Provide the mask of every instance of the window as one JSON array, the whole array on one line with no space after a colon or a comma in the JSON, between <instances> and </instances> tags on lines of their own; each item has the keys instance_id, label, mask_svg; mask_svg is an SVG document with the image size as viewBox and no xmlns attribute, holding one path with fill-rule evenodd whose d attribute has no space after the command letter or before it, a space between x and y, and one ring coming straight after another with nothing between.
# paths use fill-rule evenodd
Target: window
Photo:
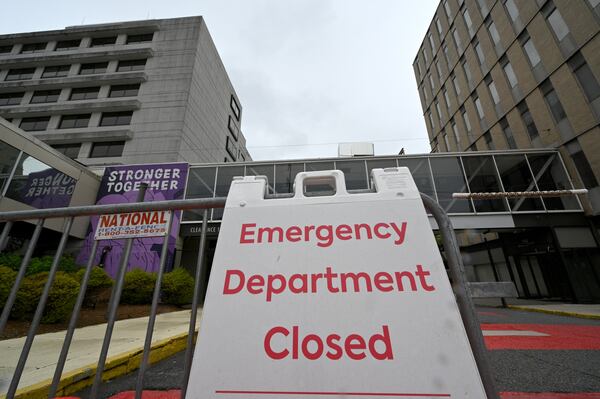
<instances>
[{"instance_id":1,"label":"window","mask_svg":"<svg viewBox=\"0 0 600 399\"><path fill-rule=\"evenodd\" d=\"M592 8L594 8L600 5L600 0L588 0L589 3Z\"/></svg>"},{"instance_id":2,"label":"window","mask_svg":"<svg viewBox=\"0 0 600 399\"><path fill-rule=\"evenodd\" d=\"M449 6L448 0L445 0L443 4L446 15L449 20L450 20L452 12L451 11L450 4Z\"/></svg>"},{"instance_id":3,"label":"window","mask_svg":"<svg viewBox=\"0 0 600 399\"><path fill-rule=\"evenodd\" d=\"M600 86L596 78L582 55L578 52L569 60L569 64L589 102L596 100L600 95Z\"/></svg>"},{"instance_id":4,"label":"window","mask_svg":"<svg viewBox=\"0 0 600 399\"><path fill-rule=\"evenodd\" d=\"M496 46L500 44L500 36L496 26L494 22L490 19L489 18L486 24L488 31L493 42Z\"/></svg>"},{"instance_id":5,"label":"window","mask_svg":"<svg viewBox=\"0 0 600 399\"><path fill-rule=\"evenodd\" d=\"M27 80L32 79L33 75L35 71L35 68L22 68L20 69L10 69L5 79L5 81Z\"/></svg>"},{"instance_id":6,"label":"window","mask_svg":"<svg viewBox=\"0 0 600 399\"><path fill-rule=\"evenodd\" d=\"M122 112L106 112L102 114L102 117L100 122L100 126L112 126L129 125L131 121L133 111L126 111Z\"/></svg>"},{"instance_id":7,"label":"window","mask_svg":"<svg viewBox=\"0 0 600 399\"><path fill-rule=\"evenodd\" d=\"M0 94L0 106L3 106L18 105L21 103L24 93L20 92L22 93L6 93Z\"/></svg>"},{"instance_id":8,"label":"window","mask_svg":"<svg viewBox=\"0 0 600 399\"><path fill-rule=\"evenodd\" d=\"M137 96L140 88L140 84L132 84L128 85L119 85L111 86L109 96L111 98L124 97L128 97Z\"/></svg>"},{"instance_id":9,"label":"window","mask_svg":"<svg viewBox=\"0 0 600 399\"><path fill-rule=\"evenodd\" d=\"M472 21L469 13L467 8L464 8L463 13L463 18L465 23L467 27L469 32L471 32L473 27Z\"/></svg>"},{"instance_id":10,"label":"window","mask_svg":"<svg viewBox=\"0 0 600 399\"><path fill-rule=\"evenodd\" d=\"M506 119L507 118L504 118L500 120L500 126L502 130L508 145L510 149L515 149L517 148L515 140L511 129Z\"/></svg>"},{"instance_id":11,"label":"window","mask_svg":"<svg viewBox=\"0 0 600 399\"><path fill-rule=\"evenodd\" d=\"M231 133L235 140L237 141L239 136L239 129L236 124L235 119L230 115L229 114L228 125L228 129Z\"/></svg>"},{"instance_id":12,"label":"window","mask_svg":"<svg viewBox=\"0 0 600 399\"><path fill-rule=\"evenodd\" d=\"M90 63L82 64L80 70L79 74L82 75L98 74L107 72L106 71L108 66L108 62L101 62L97 63Z\"/></svg>"},{"instance_id":13,"label":"window","mask_svg":"<svg viewBox=\"0 0 600 399\"><path fill-rule=\"evenodd\" d=\"M91 42L90 47L95 47L113 45L116 43L117 36L110 36L108 37L104 37L92 38Z\"/></svg>"},{"instance_id":14,"label":"window","mask_svg":"<svg viewBox=\"0 0 600 399\"><path fill-rule=\"evenodd\" d=\"M466 79L469 85L472 84L472 77L470 69L467 62L463 58L462 65L465 75Z\"/></svg>"},{"instance_id":15,"label":"window","mask_svg":"<svg viewBox=\"0 0 600 399\"><path fill-rule=\"evenodd\" d=\"M506 0L505 3L506 8L510 17L513 22L516 21L519 16L519 12L514 0Z\"/></svg>"},{"instance_id":16,"label":"window","mask_svg":"<svg viewBox=\"0 0 600 399\"><path fill-rule=\"evenodd\" d=\"M454 41L459 53L462 51L462 47L460 37L455 27L452 32Z\"/></svg>"},{"instance_id":17,"label":"window","mask_svg":"<svg viewBox=\"0 0 600 399\"><path fill-rule=\"evenodd\" d=\"M583 185L587 188L592 188L598 186L598 182L594 174L594 172L589 162L578 141L575 140L567 144L567 148L580 175Z\"/></svg>"},{"instance_id":18,"label":"window","mask_svg":"<svg viewBox=\"0 0 600 399\"><path fill-rule=\"evenodd\" d=\"M418 60L418 58L414 64L415 69L416 67L417 73L417 75L420 79L422 72L421 74L421 70Z\"/></svg>"},{"instance_id":19,"label":"window","mask_svg":"<svg viewBox=\"0 0 600 399\"><path fill-rule=\"evenodd\" d=\"M547 79L541 86L542 91L546 102L551 112L556 123L560 122L566 118L566 114L558 97L558 96L551 83Z\"/></svg>"},{"instance_id":20,"label":"window","mask_svg":"<svg viewBox=\"0 0 600 399\"><path fill-rule=\"evenodd\" d=\"M559 11L555 8L549 15L547 18L548 22L550 25L559 42L563 40L567 35L569 33L569 29L561 15Z\"/></svg>"},{"instance_id":21,"label":"window","mask_svg":"<svg viewBox=\"0 0 600 399\"><path fill-rule=\"evenodd\" d=\"M81 146L81 144L77 143L75 144L62 144L52 145L52 148L66 156L72 159L74 159L78 157Z\"/></svg>"},{"instance_id":22,"label":"window","mask_svg":"<svg viewBox=\"0 0 600 399\"><path fill-rule=\"evenodd\" d=\"M425 65L427 65L428 61L428 57L425 49L424 47L422 51L423 58L425 62Z\"/></svg>"},{"instance_id":23,"label":"window","mask_svg":"<svg viewBox=\"0 0 600 399\"><path fill-rule=\"evenodd\" d=\"M88 127L91 114L78 114L74 115L66 115L62 116L59 126L59 129L82 128Z\"/></svg>"},{"instance_id":24,"label":"window","mask_svg":"<svg viewBox=\"0 0 600 399\"><path fill-rule=\"evenodd\" d=\"M442 28L441 24L440 19L436 17L436 25L438 32L438 33L441 37L442 33Z\"/></svg>"},{"instance_id":25,"label":"window","mask_svg":"<svg viewBox=\"0 0 600 399\"><path fill-rule=\"evenodd\" d=\"M515 73L510 62L506 61L507 62L503 65L503 69L511 87L512 88L516 87L518 83L518 81Z\"/></svg>"},{"instance_id":26,"label":"window","mask_svg":"<svg viewBox=\"0 0 600 399\"><path fill-rule=\"evenodd\" d=\"M22 119L19 127L26 131L42 131L46 129L50 119L49 115L44 117L31 117Z\"/></svg>"},{"instance_id":27,"label":"window","mask_svg":"<svg viewBox=\"0 0 600 399\"><path fill-rule=\"evenodd\" d=\"M55 48L55 51L66 51L75 49L79 48L81 42L80 38L76 40L70 40L58 41Z\"/></svg>"},{"instance_id":28,"label":"window","mask_svg":"<svg viewBox=\"0 0 600 399\"><path fill-rule=\"evenodd\" d=\"M459 147L460 142L460 138L458 129L456 124L453 120L452 123L452 128L456 144L457 144L457 150L461 151L460 150L460 145Z\"/></svg>"},{"instance_id":29,"label":"window","mask_svg":"<svg viewBox=\"0 0 600 399\"><path fill-rule=\"evenodd\" d=\"M446 148L446 151L450 151L451 150L447 134L444 134L443 137Z\"/></svg>"},{"instance_id":30,"label":"window","mask_svg":"<svg viewBox=\"0 0 600 399\"><path fill-rule=\"evenodd\" d=\"M431 49L431 53L434 54L435 52L435 46L432 34L430 33L429 32L428 36Z\"/></svg>"},{"instance_id":31,"label":"window","mask_svg":"<svg viewBox=\"0 0 600 399\"><path fill-rule=\"evenodd\" d=\"M12 51L13 45L0 45L0 54L2 54L11 53Z\"/></svg>"},{"instance_id":32,"label":"window","mask_svg":"<svg viewBox=\"0 0 600 399\"><path fill-rule=\"evenodd\" d=\"M41 77L43 78L47 78L66 77L68 74L70 70L70 65L62 65L58 66L51 66L45 67Z\"/></svg>"},{"instance_id":33,"label":"window","mask_svg":"<svg viewBox=\"0 0 600 399\"><path fill-rule=\"evenodd\" d=\"M539 137L539 133L537 127L529 110L526 103L523 100L517 107L521 115L523 122L525 125L529 136L532 141L538 137Z\"/></svg>"},{"instance_id":34,"label":"window","mask_svg":"<svg viewBox=\"0 0 600 399\"><path fill-rule=\"evenodd\" d=\"M451 64L449 56L449 50L447 45L445 43L443 46L443 53L449 69L451 68Z\"/></svg>"},{"instance_id":35,"label":"window","mask_svg":"<svg viewBox=\"0 0 600 399\"><path fill-rule=\"evenodd\" d=\"M448 92L445 88L443 91L443 93L446 103L447 108L449 111L450 107L450 100Z\"/></svg>"},{"instance_id":36,"label":"window","mask_svg":"<svg viewBox=\"0 0 600 399\"><path fill-rule=\"evenodd\" d=\"M468 115L465 109L464 108L461 110L463 121L468 132L471 132L472 129Z\"/></svg>"},{"instance_id":37,"label":"window","mask_svg":"<svg viewBox=\"0 0 600 399\"><path fill-rule=\"evenodd\" d=\"M241 110L239 106L237 101L233 95L231 95L230 102L230 107L234 114L234 117L235 115L237 121L239 121L241 116Z\"/></svg>"},{"instance_id":38,"label":"window","mask_svg":"<svg viewBox=\"0 0 600 399\"><path fill-rule=\"evenodd\" d=\"M433 92L435 88L435 85L432 74L429 74L429 79L432 91Z\"/></svg>"},{"instance_id":39,"label":"window","mask_svg":"<svg viewBox=\"0 0 600 399\"><path fill-rule=\"evenodd\" d=\"M452 81L457 97L461 92L457 79L455 75L453 75L452 77Z\"/></svg>"},{"instance_id":40,"label":"window","mask_svg":"<svg viewBox=\"0 0 600 399\"><path fill-rule=\"evenodd\" d=\"M47 43L30 43L28 44L24 44L22 45L21 54L27 54L32 53L41 52L45 51Z\"/></svg>"},{"instance_id":41,"label":"window","mask_svg":"<svg viewBox=\"0 0 600 399\"><path fill-rule=\"evenodd\" d=\"M493 142L492 137L489 131L483 135L484 139L485 142L489 150L495 150L495 146Z\"/></svg>"},{"instance_id":42,"label":"window","mask_svg":"<svg viewBox=\"0 0 600 399\"><path fill-rule=\"evenodd\" d=\"M89 158L112 157L118 157L122 155L125 143L124 141L114 141L112 142L99 142L93 143L92 147Z\"/></svg>"},{"instance_id":43,"label":"window","mask_svg":"<svg viewBox=\"0 0 600 399\"><path fill-rule=\"evenodd\" d=\"M483 66L485 63L485 56L483 52L482 48L479 42L477 41L474 42L474 47L476 55L480 65Z\"/></svg>"},{"instance_id":44,"label":"window","mask_svg":"<svg viewBox=\"0 0 600 399\"><path fill-rule=\"evenodd\" d=\"M435 125L432 114L429 110L428 116L429 116L430 125L433 132L434 129L435 131Z\"/></svg>"},{"instance_id":45,"label":"window","mask_svg":"<svg viewBox=\"0 0 600 399\"><path fill-rule=\"evenodd\" d=\"M153 39L153 33L148 33L146 34L145 34L128 35L126 43L129 44L142 43L147 42L151 42Z\"/></svg>"},{"instance_id":46,"label":"window","mask_svg":"<svg viewBox=\"0 0 600 399\"><path fill-rule=\"evenodd\" d=\"M484 119L484 113L481 101L479 97L477 96L476 95L473 99L478 115L480 119Z\"/></svg>"},{"instance_id":47,"label":"window","mask_svg":"<svg viewBox=\"0 0 600 399\"><path fill-rule=\"evenodd\" d=\"M486 82L487 85L494 103L494 104L498 105L500 102L500 100L498 92L494 81L493 81L490 77L489 82Z\"/></svg>"},{"instance_id":48,"label":"window","mask_svg":"<svg viewBox=\"0 0 600 399\"><path fill-rule=\"evenodd\" d=\"M443 118L442 117L441 109L439 103L439 101L436 101L435 104L436 109L438 117L438 118L441 122Z\"/></svg>"},{"instance_id":49,"label":"window","mask_svg":"<svg viewBox=\"0 0 600 399\"><path fill-rule=\"evenodd\" d=\"M35 91L32 96L30 103L34 104L35 103L52 103L57 102L61 91L59 88L55 90L51 90Z\"/></svg>"},{"instance_id":50,"label":"window","mask_svg":"<svg viewBox=\"0 0 600 399\"><path fill-rule=\"evenodd\" d=\"M137 60L131 60L119 61L117 69L117 72L124 72L144 70L146 62L146 59L139 59Z\"/></svg>"},{"instance_id":51,"label":"window","mask_svg":"<svg viewBox=\"0 0 600 399\"><path fill-rule=\"evenodd\" d=\"M83 88L73 88L70 96L69 100L73 101L80 100L97 99L99 93L100 87L85 87Z\"/></svg>"},{"instance_id":52,"label":"window","mask_svg":"<svg viewBox=\"0 0 600 399\"><path fill-rule=\"evenodd\" d=\"M534 67L540 63L541 59L537 50L531 39L530 39L528 35L527 35L522 44L525 51L532 67Z\"/></svg>"},{"instance_id":53,"label":"window","mask_svg":"<svg viewBox=\"0 0 600 399\"><path fill-rule=\"evenodd\" d=\"M436 69L438 74L438 78L440 81L440 82L442 81L442 77L443 75L441 70L441 66L439 60L436 60L435 63Z\"/></svg>"}]
</instances>

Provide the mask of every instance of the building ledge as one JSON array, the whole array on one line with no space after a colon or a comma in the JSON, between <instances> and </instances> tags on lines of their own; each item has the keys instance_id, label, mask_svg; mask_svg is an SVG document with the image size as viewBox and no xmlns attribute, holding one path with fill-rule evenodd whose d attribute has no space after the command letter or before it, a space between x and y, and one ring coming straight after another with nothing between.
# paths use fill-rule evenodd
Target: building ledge
<instances>
[{"instance_id":1,"label":"building ledge","mask_svg":"<svg viewBox=\"0 0 600 399\"><path fill-rule=\"evenodd\" d=\"M48 144L58 144L88 142L122 141L121 140L127 141L133 139L133 131L127 128L119 127L94 127L90 128L64 129L48 130L40 133L30 132L38 139Z\"/></svg>"},{"instance_id":2,"label":"building ledge","mask_svg":"<svg viewBox=\"0 0 600 399\"><path fill-rule=\"evenodd\" d=\"M67 51L37 53L31 54L12 54L0 56L0 67L7 68L15 66L21 67L38 66L41 64L46 65L72 64L79 63L110 61L115 59L124 60L145 57L153 57L153 51L150 42L136 45L118 45L107 47L80 48Z\"/></svg>"},{"instance_id":3,"label":"building ledge","mask_svg":"<svg viewBox=\"0 0 600 399\"><path fill-rule=\"evenodd\" d=\"M119 72L97 75L77 75L60 78L39 79L33 80L5 82L0 82L0 93L31 90L29 89L42 90L65 87L82 87L97 86L117 84L128 84L141 83L147 81L147 76L145 72L139 71L133 72Z\"/></svg>"},{"instance_id":4,"label":"building ledge","mask_svg":"<svg viewBox=\"0 0 600 399\"><path fill-rule=\"evenodd\" d=\"M106 98L104 99L99 99L80 101L71 101L58 103L44 104L31 104L24 106L6 107L0 108L0 116L7 118L33 117L51 114L75 114L96 112L101 111L106 112L132 110L138 110L141 105L140 101L134 98L130 99L114 98Z\"/></svg>"}]
</instances>

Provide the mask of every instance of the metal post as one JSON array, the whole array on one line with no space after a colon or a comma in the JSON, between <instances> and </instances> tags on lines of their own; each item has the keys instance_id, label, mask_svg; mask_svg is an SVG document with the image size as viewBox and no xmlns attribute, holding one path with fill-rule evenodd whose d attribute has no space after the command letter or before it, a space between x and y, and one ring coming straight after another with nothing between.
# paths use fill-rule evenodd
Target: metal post
<instances>
[{"instance_id":1,"label":"metal post","mask_svg":"<svg viewBox=\"0 0 600 399\"><path fill-rule=\"evenodd\" d=\"M0 252L2 252L5 248L8 242L8 236L14 222L10 221L5 223L3 230L0 236Z\"/></svg>"},{"instance_id":2,"label":"metal post","mask_svg":"<svg viewBox=\"0 0 600 399\"><path fill-rule=\"evenodd\" d=\"M486 250L494 276L496 282L500 282L500 277L493 259L493 256L491 252L489 243L485 235L487 233L482 233L483 239L485 243ZM502 307L506 308L507 304L505 298L501 296L500 300L501 300Z\"/></svg>"},{"instance_id":3,"label":"metal post","mask_svg":"<svg viewBox=\"0 0 600 399\"><path fill-rule=\"evenodd\" d=\"M44 223L44 219L40 219L37 224L30 241L25 254L23 258L17 275L3 309L0 318L0 334L2 334L6 326L12 308L16 299L17 293L26 272L27 267L29 263L36 245ZM11 222L7 222L7 224Z\"/></svg>"},{"instance_id":4,"label":"metal post","mask_svg":"<svg viewBox=\"0 0 600 399\"><path fill-rule=\"evenodd\" d=\"M427 195L421 193L421 197L426 208L434 217L441 233L451 276L452 276L452 286L461 316L486 394L487 399L500 399L495 388L495 383L487 357L487 350L485 346L483 337L478 319L474 309L473 301L468 290L465 274L459 247L456 238L451 221L446 213L437 202Z\"/></svg>"},{"instance_id":5,"label":"metal post","mask_svg":"<svg viewBox=\"0 0 600 399\"><path fill-rule=\"evenodd\" d=\"M109 347L116 318L120 298L124 283L124 279L133 242L133 238L127 238L124 252L122 256L114 289L113 290L113 297L109 303L109 312L106 330L99 358L95 376L90 395L90 399L96 399L98 395ZM148 186L146 183L142 183L137 195L136 202L143 202L146 190Z\"/></svg>"},{"instance_id":6,"label":"metal post","mask_svg":"<svg viewBox=\"0 0 600 399\"><path fill-rule=\"evenodd\" d=\"M60 261L63 252L67 242L69 234L73 221L73 216L66 220L63 233L46 282L32 321L12 379L6 397L10 399L14 398L20 380L38 327L41 320L42 316Z\"/></svg>"},{"instance_id":7,"label":"metal post","mask_svg":"<svg viewBox=\"0 0 600 399\"><path fill-rule=\"evenodd\" d=\"M72 339L78 320L80 310L82 306L94 261L95 256L98 245L98 241L94 240L83 278L80 284L80 289L71 317L55 371L49 392L48 399L55 398L58 388Z\"/></svg>"},{"instance_id":8,"label":"metal post","mask_svg":"<svg viewBox=\"0 0 600 399\"><path fill-rule=\"evenodd\" d=\"M203 220L201 236L195 276L195 285L190 320L184 364L184 374L182 384L182 391L181 398L185 399L188 384L191 370L193 355L193 340L195 332L195 326L196 322L197 310L201 288L201 277L203 273L204 261L204 256L206 241L207 222L208 216L208 211L206 208L203 213Z\"/></svg>"},{"instance_id":9,"label":"metal post","mask_svg":"<svg viewBox=\"0 0 600 399\"><path fill-rule=\"evenodd\" d=\"M159 269L155 285L146 335L142 359L138 373L136 384L135 399L141 399L145 372L148 365L153 332L157 310L162 280L163 275L168 253L169 241L174 218L175 218L176 213L171 211L171 215L162 249Z\"/></svg>"}]
</instances>

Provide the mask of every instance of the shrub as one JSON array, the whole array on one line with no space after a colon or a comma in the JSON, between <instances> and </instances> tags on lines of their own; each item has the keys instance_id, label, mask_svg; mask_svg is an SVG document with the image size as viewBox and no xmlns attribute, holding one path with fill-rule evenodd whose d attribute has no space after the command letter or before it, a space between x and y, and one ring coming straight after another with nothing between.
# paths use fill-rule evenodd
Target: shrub
<instances>
[{"instance_id":1,"label":"shrub","mask_svg":"<svg viewBox=\"0 0 600 399\"><path fill-rule=\"evenodd\" d=\"M0 254L0 265L2 265L12 269L13 270L18 271L19 268L22 260L22 256L19 255L14 253L2 253L4 254Z\"/></svg>"},{"instance_id":2,"label":"shrub","mask_svg":"<svg viewBox=\"0 0 600 399\"><path fill-rule=\"evenodd\" d=\"M65 320L70 314L76 300L79 289L79 283L72 277L65 272L59 271L56 274L46 305L42 318L42 323L56 323ZM49 273L43 272L25 278L17 294L15 305L11 314L14 318L23 319L31 319L36 309Z\"/></svg>"},{"instance_id":3,"label":"shrub","mask_svg":"<svg viewBox=\"0 0 600 399\"><path fill-rule=\"evenodd\" d=\"M124 281L124 285L120 302L128 304L146 304L151 303L154 287L156 280L156 273L148 273L140 269L134 269L126 273Z\"/></svg>"},{"instance_id":4,"label":"shrub","mask_svg":"<svg viewBox=\"0 0 600 399\"><path fill-rule=\"evenodd\" d=\"M86 306L95 307L97 303L103 298L104 294L108 294L114 282L102 267L94 266L91 270L90 278L89 278L86 292L84 302ZM81 286L82 279L85 273L85 268L77 270L74 276Z\"/></svg>"},{"instance_id":5,"label":"shrub","mask_svg":"<svg viewBox=\"0 0 600 399\"><path fill-rule=\"evenodd\" d=\"M51 268L54 256L45 256L32 258L30 263L27 269L26 275L32 275L43 272L49 272ZM60 258L58 270L66 272L74 272L78 270L80 266L75 263L74 258L69 255L65 255Z\"/></svg>"},{"instance_id":6,"label":"shrub","mask_svg":"<svg viewBox=\"0 0 600 399\"><path fill-rule=\"evenodd\" d=\"M190 275L188 271L183 268L179 267L170 272L165 274L163 280L161 290L163 303L165 303L179 306L191 303L193 298L194 286L194 278Z\"/></svg>"},{"instance_id":7,"label":"shrub","mask_svg":"<svg viewBox=\"0 0 600 399\"><path fill-rule=\"evenodd\" d=\"M0 308L3 308L12 287L15 281L17 273L9 267L5 266L0 266Z\"/></svg>"}]
</instances>

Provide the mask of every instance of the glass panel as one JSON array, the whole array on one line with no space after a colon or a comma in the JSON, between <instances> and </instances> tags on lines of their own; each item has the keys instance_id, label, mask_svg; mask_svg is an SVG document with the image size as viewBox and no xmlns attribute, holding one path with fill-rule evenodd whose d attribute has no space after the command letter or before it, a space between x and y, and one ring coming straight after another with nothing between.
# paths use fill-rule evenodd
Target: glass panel
<instances>
[{"instance_id":1,"label":"glass panel","mask_svg":"<svg viewBox=\"0 0 600 399\"><path fill-rule=\"evenodd\" d=\"M210 198L214 197L214 185L215 181L216 167L208 167L204 168L190 168L186 193L185 199L203 198ZM194 221L202 220L203 210L200 209L196 210L185 211L183 214L183 221L196 220ZM211 211L209 210L208 218L210 219Z\"/></svg>"},{"instance_id":2,"label":"glass panel","mask_svg":"<svg viewBox=\"0 0 600 399\"><path fill-rule=\"evenodd\" d=\"M433 174L439 203L448 213L464 213L473 211L470 200L458 200L452 198L452 194L456 192L467 192L467 188L460 162L458 157L436 157L430 159Z\"/></svg>"},{"instance_id":3,"label":"glass panel","mask_svg":"<svg viewBox=\"0 0 600 399\"><path fill-rule=\"evenodd\" d=\"M536 191L536 189L533 178L529 169L524 155L500 155L495 157L504 188L507 192L530 191ZM538 198L520 198L516 199L509 199L509 205L513 211L520 211L543 210L542 201Z\"/></svg>"},{"instance_id":4,"label":"glass panel","mask_svg":"<svg viewBox=\"0 0 600 399\"><path fill-rule=\"evenodd\" d=\"M267 178L268 190L268 194L274 194L274 164L266 165L256 165L250 164L246 166L246 176L266 176Z\"/></svg>"},{"instance_id":5,"label":"glass panel","mask_svg":"<svg viewBox=\"0 0 600 399\"><path fill-rule=\"evenodd\" d=\"M345 177L346 186L347 190L366 189L368 188L368 182L366 170L366 166L365 161L336 161L336 169L340 170L344 173Z\"/></svg>"},{"instance_id":6,"label":"glass panel","mask_svg":"<svg viewBox=\"0 0 600 399\"><path fill-rule=\"evenodd\" d=\"M15 164L20 151L0 140L0 197L3 190L4 184L8 179L13 168Z\"/></svg>"},{"instance_id":7,"label":"glass panel","mask_svg":"<svg viewBox=\"0 0 600 399\"><path fill-rule=\"evenodd\" d=\"M13 178L10 182L7 190L6 197L31 206L37 208L67 207L69 203L76 184L77 180L51 167L31 156L24 153L16 168Z\"/></svg>"},{"instance_id":8,"label":"glass panel","mask_svg":"<svg viewBox=\"0 0 600 399\"><path fill-rule=\"evenodd\" d=\"M297 174L304 171L304 163L297 163L293 164L275 164L275 192L279 194L284 193L293 193L293 185Z\"/></svg>"},{"instance_id":9,"label":"glass panel","mask_svg":"<svg viewBox=\"0 0 600 399\"><path fill-rule=\"evenodd\" d=\"M217 173L217 179L215 191L215 197L226 197L229 191L233 177L240 176L244 176L244 166L219 166ZM217 208L213 210L213 220L221 220L223 213L223 208Z\"/></svg>"},{"instance_id":10,"label":"glass panel","mask_svg":"<svg viewBox=\"0 0 600 399\"><path fill-rule=\"evenodd\" d=\"M524 44L524 48L532 66L535 67L541 60L541 59L531 39L530 39Z\"/></svg>"},{"instance_id":11,"label":"glass panel","mask_svg":"<svg viewBox=\"0 0 600 399\"><path fill-rule=\"evenodd\" d=\"M500 192L502 191L499 179L491 156L470 156L466 157L462 157L462 159L471 192ZM484 200L473 200L474 205L477 212L500 212L508 210L505 201L501 199L488 199Z\"/></svg>"},{"instance_id":12,"label":"glass panel","mask_svg":"<svg viewBox=\"0 0 600 399\"><path fill-rule=\"evenodd\" d=\"M369 184L369 188L372 188L372 184L371 173L373 169L382 168L397 167L397 163L395 159L381 159L383 160L379 160L367 161L368 179Z\"/></svg>"},{"instance_id":13,"label":"glass panel","mask_svg":"<svg viewBox=\"0 0 600 399\"><path fill-rule=\"evenodd\" d=\"M305 167L307 172L312 171L333 170L334 170L334 163L332 162L306 162Z\"/></svg>"},{"instance_id":14,"label":"glass panel","mask_svg":"<svg viewBox=\"0 0 600 399\"><path fill-rule=\"evenodd\" d=\"M416 185L419 191L430 196L435 199L436 199L433 187L429 165L426 158L409 158L405 159L398 159L398 166L403 167L408 167L412 175Z\"/></svg>"},{"instance_id":15,"label":"glass panel","mask_svg":"<svg viewBox=\"0 0 600 399\"><path fill-rule=\"evenodd\" d=\"M546 190L565 190L572 189L568 176L557 154L535 154L527 156L532 170L537 182L538 188L543 191ZM580 209L578 202L574 196L567 196L565 197L543 198L546 208L550 210Z\"/></svg>"},{"instance_id":16,"label":"glass panel","mask_svg":"<svg viewBox=\"0 0 600 399\"><path fill-rule=\"evenodd\" d=\"M556 36L559 41L563 40L567 35L569 33L569 29L557 8L548 16L548 20Z\"/></svg>"}]
</instances>

